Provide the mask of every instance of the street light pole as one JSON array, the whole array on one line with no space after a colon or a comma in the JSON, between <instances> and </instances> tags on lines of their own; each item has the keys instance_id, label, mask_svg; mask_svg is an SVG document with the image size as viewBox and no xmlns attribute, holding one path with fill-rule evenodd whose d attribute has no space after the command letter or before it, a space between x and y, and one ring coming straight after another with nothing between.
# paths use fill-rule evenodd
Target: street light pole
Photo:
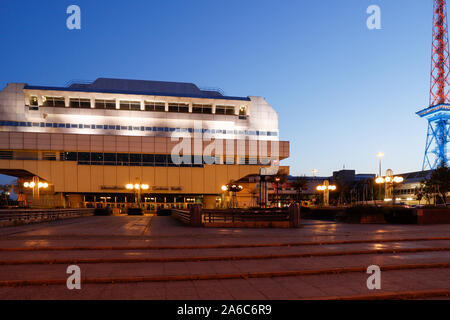
<instances>
[{"instance_id":1,"label":"street light pole","mask_svg":"<svg viewBox=\"0 0 450 320\"><path fill-rule=\"evenodd\" d=\"M133 191L138 208L140 208L140 204L141 190L145 190L143 191L149 190L149 186L148 184L144 184L136 183L134 184L130 183L125 186L127 190L133 190ZM136 193L137 195L137 200L136 197Z\"/></svg>"},{"instance_id":2,"label":"street light pole","mask_svg":"<svg viewBox=\"0 0 450 320\"><path fill-rule=\"evenodd\" d=\"M382 163L381 165L382 158L384 155L384 153L380 152L377 155L377 156L379 159L379 173L378 177L382 177ZM381 184L379 184L379 195L378 197L380 201L381 199Z\"/></svg>"},{"instance_id":3,"label":"street light pole","mask_svg":"<svg viewBox=\"0 0 450 320\"><path fill-rule=\"evenodd\" d=\"M323 203L325 207L328 207L329 205L329 193L330 191L334 191L337 189L336 185L330 185L329 181L327 180L325 180L322 185L317 186L316 190L320 192L321 190L323 193Z\"/></svg>"},{"instance_id":4,"label":"street light pole","mask_svg":"<svg viewBox=\"0 0 450 320\"><path fill-rule=\"evenodd\" d=\"M276 206L279 207L278 190L279 188L280 178L278 177L275 178L276 184Z\"/></svg>"}]
</instances>

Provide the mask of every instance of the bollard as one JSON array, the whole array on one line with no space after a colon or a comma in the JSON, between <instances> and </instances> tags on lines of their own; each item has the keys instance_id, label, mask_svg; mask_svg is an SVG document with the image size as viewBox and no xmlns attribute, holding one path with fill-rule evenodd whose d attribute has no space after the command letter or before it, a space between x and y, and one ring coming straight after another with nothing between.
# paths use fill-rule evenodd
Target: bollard
<instances>
[{"instance_id":1,"label":"bollard","mask_svg":"<svg viewBox=\"0 0 450 320\"><path fill-rule=\"evenodd\" d=\"M299 228L301 225L300 206L298 204L294 203L292 203L289 207L289 227L292 228Z\"/></svg>"},{"instance_id":2,"label":"bollard","mask_svg":"<svg viewBox=\"0 0 450 320\"><path fill-rule=\"evenodd\" d=\"M203 226L202 221L202 206L199 204L194 204L191 208L190 212L191 216L190 225L194 227L199 227Z\"/></svg>"}]
</instances>

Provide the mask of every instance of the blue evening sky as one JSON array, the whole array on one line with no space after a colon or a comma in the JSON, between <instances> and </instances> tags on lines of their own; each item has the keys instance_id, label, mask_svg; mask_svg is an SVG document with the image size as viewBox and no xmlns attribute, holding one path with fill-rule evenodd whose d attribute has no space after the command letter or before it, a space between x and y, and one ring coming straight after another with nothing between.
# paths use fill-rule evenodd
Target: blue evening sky
<instances>
[{"instance_id":1,"label":"blue evening sky","mask_svg":"<svg viewBox=\"0 0 450 320\"><path fill-rule=\"evenodd\" d=\"M55 1L1 0L0 5L0 69L0 88L11 82L23 82L34 85L50 85L61 86L71 79L92 80L103 77L192 82L205 87L220 87L229 95L243 96L254 95L265 97L278 113L281 139L291 141L291 159L282 162L291 166L292 175L311 174L311 169L318 169L321 177L341 168L355 169L360 173L374 173L378 171L377 151L384 151L383 167L399 172L420 170L424 152L426 121L417 117L414 113L428 104L431 43L432 0L328 0L322 1L300 0L291 1L243 0L131 0L125 1L87 0ZM81 30L67 30L66 25L66 7L74 3L81 7L82 21ZM373 4L380 5L382 14L382 30L368 30L366 26L366 8Z\"/></svg>"}]
</instances>

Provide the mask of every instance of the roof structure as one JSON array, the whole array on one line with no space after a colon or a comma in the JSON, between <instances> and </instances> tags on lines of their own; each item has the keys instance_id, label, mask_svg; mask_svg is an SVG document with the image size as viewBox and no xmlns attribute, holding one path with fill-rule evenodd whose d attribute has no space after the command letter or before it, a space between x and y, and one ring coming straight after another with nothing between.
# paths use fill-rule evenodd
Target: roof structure
<instances>
[{"instance_id":1,"label":"roof structure","mask_svg":"<svg viewBox=\"0 0 450 320\"><path fill-rule=\"evenodd\" d=\"M97 92L107 93L136 94L162 96L171 96L197 98L236 100L241 100L250 101L249 97L240 97L224 96L220 91L210 90L201 90L199 87L192 83L174 82L139 80L125 79L103 78L99 78L90 83L82 82L75 82L65 87L32 86L26 85L25 89L47 90L64 91Z\"/></svg>"}]
</instances>

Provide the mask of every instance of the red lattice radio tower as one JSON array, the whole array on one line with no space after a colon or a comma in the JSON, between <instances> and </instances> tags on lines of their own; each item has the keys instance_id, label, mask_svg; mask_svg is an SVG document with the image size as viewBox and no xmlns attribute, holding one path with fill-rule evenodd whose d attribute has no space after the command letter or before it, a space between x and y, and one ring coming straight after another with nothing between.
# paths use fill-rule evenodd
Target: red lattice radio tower
<instances>
[{"instance_id":1,"label":"red lattice radio tower","mask_svg":"<svg viewBox=\"0 0 450 320\"><path fill-rule=\"evenodd\" d=\"M447 12L446 0L434 0L433 17L433 31L432 54L431 79L430 92L430 106L449 103L449 90L450 86L449 81L449 73L450 69L449 62L449 46L448 35Z\"/></svg>"}]
</instances>

